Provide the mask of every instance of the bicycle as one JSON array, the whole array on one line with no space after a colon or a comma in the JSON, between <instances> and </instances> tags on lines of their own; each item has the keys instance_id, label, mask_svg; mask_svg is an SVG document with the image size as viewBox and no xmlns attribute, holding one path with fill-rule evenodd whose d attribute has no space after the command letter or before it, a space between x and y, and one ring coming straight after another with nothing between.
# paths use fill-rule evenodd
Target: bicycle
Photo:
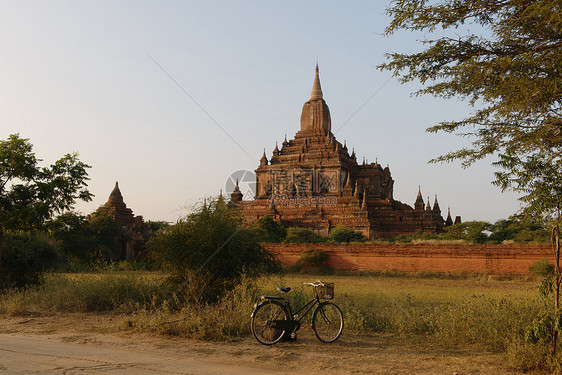
<instances>
[{"instance_id":1,"label":"bicycle","mask_svg":"<svg viewBox=\"0 0 562 375\"><path fill-rule=\"evenodd\" d=\"M301 320L311 311L314 306L318 305L312 315L312 329L319 340L326 343L331 343L337 340L343 331L344 323L343 315L339 307L331 302L325 301L321 302L320 299L332 300L334 296L334 283L323 283L317 280L317 283L304 283L302 285L313 286L314 298L308 302L293 314L287 294L291 289L290 287L277 287L278 291L285 294L286 298L273 296L261 296L262 302L254 305L254 309L251 315L251 331L259 343L266 345L272 345L282 340L288 334L294 339L301 325ZM305 312L299 315L306 308Z\"/></svg>"}]
</instances>

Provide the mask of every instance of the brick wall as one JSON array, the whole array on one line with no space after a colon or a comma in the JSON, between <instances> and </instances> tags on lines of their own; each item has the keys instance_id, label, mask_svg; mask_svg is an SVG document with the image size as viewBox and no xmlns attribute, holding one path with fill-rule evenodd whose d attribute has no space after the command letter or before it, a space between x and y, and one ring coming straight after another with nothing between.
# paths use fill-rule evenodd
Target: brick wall
<instances>
[{"instance_id":1,"label":"brick wall","mask_svg":"<svg viewBox=\"0 0 562 375\"><path fill-rule=\"evenodd\" d=\"M328 256L327 265L334 269L347 270L398 270L408 272L426 271L437 272L456 272L461 271L494 274L529 274L529 267L537 260L553 258L551 246L545 245L464 245L394 244L368 243L364 244L264 244L265 247L274 253L283 265L293 265L299 260L301 251L313 249L325 252Z\"/></svg>"}]
</instances>

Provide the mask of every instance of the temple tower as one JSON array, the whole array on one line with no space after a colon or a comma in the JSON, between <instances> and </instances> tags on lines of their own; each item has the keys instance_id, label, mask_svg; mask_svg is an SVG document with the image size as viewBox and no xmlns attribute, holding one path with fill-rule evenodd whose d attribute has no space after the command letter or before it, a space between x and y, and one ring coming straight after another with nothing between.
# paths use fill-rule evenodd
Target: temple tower
<instances>
[{"instance_id":1,"label":"temple tower","mask_svg":"<svg viewBox=\"0 0 562 375\"><path fill-rule=\"evenodd\" d=\"M117 182L116 182L113 190L112 191L106 204L106 206L113 208L115 212L115 220L119 223L123 225L129 225L134 222L134 218L133 211L129 208L125 204Z\"/></svg>"},{"instance_id":2,"label":"temple tower","mask_svg":"<svg viewBox=\"0 0 562 375\"><path fill-rule=\"evenodd\" d=\"M317 63L315 77L311 94L310 100L304 104L301 116L301 131L327 135L331 134L331 121L329 108L323 98L323 94L321 88L319 76L319 69Z\"/></svg>"}]
</instances>

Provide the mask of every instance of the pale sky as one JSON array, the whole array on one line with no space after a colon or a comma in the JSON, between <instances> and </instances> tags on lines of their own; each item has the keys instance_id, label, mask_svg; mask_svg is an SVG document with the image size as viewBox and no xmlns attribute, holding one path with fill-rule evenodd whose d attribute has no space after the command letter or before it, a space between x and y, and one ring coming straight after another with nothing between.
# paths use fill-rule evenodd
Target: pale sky
<instances>
[{"instance_id":1,"label":"pale sky","mask_svg":"<svg viewBox=\"0 0 562 375\"><path fill-rule=\"evenodd\" d=\"M76 209L86 215L105 203L117 180L127 206L147 220L174 221L205 197L218 195L232 172L257 169L264 147L269 158L276 143L292 137L299 130L301 109L309 97L317 60L324 97L331 111L333 132L345 124L335 135L338 140L355 149L357 156L390 168L394 182L394 198L413 206L419 187L432 204L436 193L444 216L449 206L453 216L461 215L464 221L504 219L520 209L516 194L502 192L491 184L494 171L491 158L463 170L459 163L432 165L426 163L432 158L466 145L467 140L451 135L425 133L426 128L442 120L460 119L471 111L466 102L411 96L417 85L401 85L387 72L377 71L376 66L385 61L384 53L416 50L423 35L400 33L391 37L381 36L388 21L385 11L388 1L115 1L3 1L0 16L0 139L16 132L33 142L37 156L50 164L67 152L78 152L81 160L91 166L89 188L95 196L92 202L77 204Z\"/></svg>"}]
</instances>

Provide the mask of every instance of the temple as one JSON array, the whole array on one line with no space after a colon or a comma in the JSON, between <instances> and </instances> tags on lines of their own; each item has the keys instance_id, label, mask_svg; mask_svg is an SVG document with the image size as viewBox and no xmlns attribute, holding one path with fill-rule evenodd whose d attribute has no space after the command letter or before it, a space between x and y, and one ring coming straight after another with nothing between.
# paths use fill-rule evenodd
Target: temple
<instances>
[{"instance_id":1,"label":"temple","mask_svg":"<svg viewBox=\"0 0 562 375\"><path fill-rule=\"evenodd\" d=\"M114 220L122 226L122 234L114 239L115 245L114 254L112 254L113 260L136 260L146 258L147 254L146 247L146 242L152 233L149 227L145 224L142 216L134 216L133 211L129 208L125 204L117 182L116 181L115 186L110 195L108 200L104 206L111 208L114 212Z\"/></svg>"},{"instance_id":2,"label":"temple","mask_svg":"<svg viewBox=\"0 0 562 375\"><path fill-rule=\"evenodd\" d=\"M330 110L323 97L317 65L310 99L303 105L300 130L293 139L283 141L280 148L277 143L271 157L267 158L265 150L256 171L256 193L254 201L243 201L238 183L231 195L231 203L241 209L247 221L251 223L264 216L270 216L285 226L309 228L322 235L328 235L331 228L341 225L357 230L370 239L392 237L402 234L435 233L441 231L445 225L452 223L450 211L446 222L443 218L436 195L432 208L428 197L425 203L420 188L413 207L392 198L394 182L388 165L383 168L378 162L368 163L364 159L359 164L354 150L350 153L346 143L341 144L331 131Z\"/></svg>"}]
</instances>

